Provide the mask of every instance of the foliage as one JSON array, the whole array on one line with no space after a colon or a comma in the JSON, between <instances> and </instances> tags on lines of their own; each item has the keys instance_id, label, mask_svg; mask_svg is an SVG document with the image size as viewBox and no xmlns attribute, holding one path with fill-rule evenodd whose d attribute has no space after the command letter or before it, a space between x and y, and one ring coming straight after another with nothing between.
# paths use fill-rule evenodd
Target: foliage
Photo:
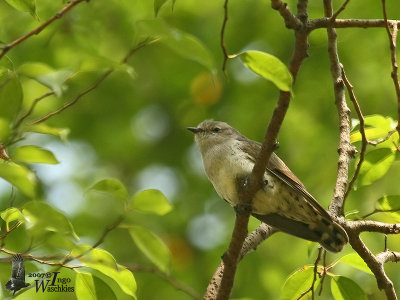
<instances>
[{"instance_id":1,"label":"foliage","mask_svg":"<svg viewBox=\"0 0 400 300\"><path fill-rule=\"evenodd\" d=\"M260 0L230 2L230 21L226 32L225 43L236 58L228 61L225 78L220 70L222 58L219 42L223 10L220 1L207 1L199 5L197 1L158 0L64 1L7 0L0 2L0 14L4 25L0 32L0 41L5 45L30 32L74 1L78 4L39 32L11 49L0 59L0 172L1 248L3 260L0 270L3 298L10 294L3 288L11 273L10 256L14 253L23 253L27 273L45 273L59 270L64 277L71 277L74 293L44 293L39 299L188 299L202 293L227 245L234 216L229 206L219 199L202 172L200 159L185 128L210 117L227 121L253 139L261 140L268 117L275 106L278 90L294 91L295 96L280 134L280 155L325 207L329 201L336 173L337 123L326 55L325 38L321 30L310 34L310 57L292 88L292 77L284 64L290 57L292 39L278 13ZM340 47L347 72L352 79L365 112L365 134L370 141L385 140L374 146L369 146L353 191L349 195L346 210L351 218L373 215L371 219L388 222L399 219L398 151L399 137L397 132L387 136L395 127L395 104L390 76L390 62L384 29L379 33L355 28L340 35ZM307 255L307 242L278 233L242 261L232 296L256 299L296 299L309 288L315 275L314 257ZM365 263L348 246L342 253L328 256L329 267L325 283L318 276L314 289L323 288L323 296L338 299L362 299L379 296L374 279ZM361 11L366 15L375 15L378 3L363 4L354 2L343 11L350 16ZM357 148L362 140L359 122L355 121L351 141ZM399 291L398 267L387 265L387 271ZM34 288L21 290L16 297L30 299L38 295ZM365 240L377 251L383 247L383 241L369 236ZM313 17L323 15L323 6L318 3L311 3ZM394 249L399 241L399 236L390 236L387 244ZM400 14L399 7L394 4L387 10L395 17ZM353 161L355 170L360 156Z\"/></svg>"}]
</instances>

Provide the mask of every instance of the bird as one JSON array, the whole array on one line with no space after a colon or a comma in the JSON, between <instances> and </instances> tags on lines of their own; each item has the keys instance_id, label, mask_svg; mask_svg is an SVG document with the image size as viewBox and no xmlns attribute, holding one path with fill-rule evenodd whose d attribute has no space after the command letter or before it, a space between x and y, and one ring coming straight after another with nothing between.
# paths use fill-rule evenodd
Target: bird
<instances>
[{"instance_id":1,"label":"bird","mask_svg":"<svg viewBox=\"0 0 400 300\"><path fill-rule=\"evenodd\" d=\"M324 249L335 253L340 252L348 242L348 237L346 232L307 190L303 184L276 154L272 153L263 176L260 187L256 192L253 198L251 212L253 216L261 221L278 229L283 232L303 239L319 243ZM249 139L225 122L210 120L205 120L196 127L186 128L195 134L195 142L199 148L206 174L220 197L234 207L239 203L238 182L250 175L261 148L261 143Z\"/></svg>"},{"instance_id":2,"label":"bird","mask_svg":"<svg viewBox=\"0 0 400 300\"><path fill-rule=\"evenodd\" d=\"M5 284L5 288L8 290L13 291L13 296L19 290L25 287L29 286L29 284L25 282L25 268L22 256L19 254L17 254L13 256L12 261L12 268L11 279Z\"/></svg>"}]
</instances>

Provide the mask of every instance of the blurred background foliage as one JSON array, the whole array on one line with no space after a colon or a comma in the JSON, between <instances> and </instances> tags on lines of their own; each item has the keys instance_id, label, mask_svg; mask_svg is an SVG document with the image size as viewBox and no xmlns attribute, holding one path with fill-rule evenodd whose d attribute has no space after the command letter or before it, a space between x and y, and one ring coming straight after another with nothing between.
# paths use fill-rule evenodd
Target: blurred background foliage
<instances>
[{"instance_id":1,"label":"blurred background foliage","mask_svg":"<svg viewBox=\"0 0 400 300\"><path fill-rule=\"evenodd\" d=\"M168 269L173 277L202 294L228 244L234 219L233 209L219 198L204 174L200 156L193 143L193 136L185 128L210 118L226 121L250 138L261 141L279 92L274 85L251 72L237 59L228 61L226 76L221 71L222 57L220 34L223 15L223 1L154 1L163 4L155 17L154 2L147 0L113 0L105 1L82 2L42 31L11 50L0 62L11 83L2 85L0 92L1 135L3 143L22 136L22 140L5 148L12 159L21 145L34 145L51 151L59 164L28 164L38 177L38 196L32 197L13 189L7 181L0 181L0 211L11 206L25 208L32 199L43 201L67 217L81 243L93 245L100 237L104 229L115 221L123 209L110 198L92 194L90 187L99 180L112 177L121 181L131 196L145 189L159 189L174 208L164 215L137 212L129 214L128 221L146 228L158 236L169 249L171 260ZM309 57L301 69L294 88L294 97L279 135L280 146L277 152L323 205L327 207L332 196L337 166L338 122L328 61L326 30L320 29L310 33ZM393 84L390 77L391 67L387 36L384 28L372 29L338 29L339 54L365 115L378 114L395 118L397 109ZM285 280L292 272L315 259L315 245L284 234L275 234L240 263L233 291L234 298L278 299ZM287 29L278 13L272 10L268 1L247 0L229 2L229 18L225 42L230 53L240 53L247 50L260 50L274 55L284 62L289 61L293 48L293 33ZM149 266L154 266L135 239L135 230L128 231L120 227L109 233L100 248L108 250L120 265L142 267L141 271L135 272L138 299L191 299L188 295L180 291L153 272L141 272ZM52 16L67 3L62 1L43 0L36 2L36 6L15 8L17 1L0 1L0 41L6 44L27 33ZM375 209L377 199L384 194L400 195L397 176L400 166L396 160L384 177L367 186L361 186L351 193L345 210L363 216ZM97 87L69 108L45 122L57 135L26 133L33 128L24 127L67 102L92 85L109 68L115 69L113 73ZM380 1L352 1L342 13L340 18L382 18ZM384 297L377 289L374 277L343 264L338 264L334 270L355 280L376 300ZM14 233L17 238L6 237L5 249L21 253L31 246L30 237L19 227ZM35 100L50 90L55 94L40 101L14 137L12 127L17 118L27 111ZM384 237L373 234L363 234L364 239L374 252L384 250ZM60 249L55 238L54 245L49 243L31 250L35 255L48 255ZM309 18L323 18L322 1L312 1L309 5ZM388 263L386 268L396 287L400 291L399 266ZM389 18L399 19L400 11L397 1L392 0L387 2ZM10 275L9 259L0 269L2 288ZM399 222L397 215L375 214L372 219L389 222ZM130 50L143 41L148 43L132 55L127 64L120 63ZM47 270L48 266L26 261L27 272ZM398 248L400 237L391 235L388 239L388 248ZM352 251L348 245L342 254L327 256L330 262ZM35 293L31 290L21 294L20 299L31 299ZM57 294L57 299L74 299L75 295ZM289 0L289 7L294 11L297 2ZM255 228L259 221L251 220L251 228ZM49 293L40 299L53 299ZM333 1L337 7L342 1Z\"/></svg>"}]
</instances>

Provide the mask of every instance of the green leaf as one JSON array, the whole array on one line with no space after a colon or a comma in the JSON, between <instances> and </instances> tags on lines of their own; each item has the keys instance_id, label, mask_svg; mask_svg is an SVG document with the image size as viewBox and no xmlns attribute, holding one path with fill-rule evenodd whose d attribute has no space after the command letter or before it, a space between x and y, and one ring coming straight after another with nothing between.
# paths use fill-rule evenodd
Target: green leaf
<instances>
[{"instance_id":1,"label":"green leaf","mask_svg":"<svg viewBox=\"0 0 400 300\"><path fill-rule=\"evenodd\" d=\"M386 195L377 200L382 210L400 210L400 195L392 195L388 196Z\"/></svg>"},{"instance_id":2,"label":"green leaf","mask_svg":"<svg viewBox=\"0 0 400 300\"><path fill-rule=\"evenodd\" d=\"M133 240L140 250L162 271L169 274L170 264L170 253L168 249L161 239L156 235L147 229L140 226L133 226L129 228L129 232Z\"/></svg>"},{"instance_id":3,"label":"green leaf","mask_svg":"<svg viewBox=\"0 0 400 300\"><path fill-rule=\"evenodd\" d=\"M157 16L160 9L168 0L154 0L154 10L155 16Z\"/></svg>"},{"instance_id":4,"label":"green leaf","mask_svg":"<svg viewBox=\"0 0 400 300\"><path fill-rule=\"evenodd\" d=\"M380 115L371 115L365 117L364 121L365 127L365 134L368 140L375 140L385 138L392 129L393 119L389 117L385 117ZM361 134L359 130L358 130L351 134L350 139L352 143L363 140ZM391 146L394 145L390 142Z\"/></svg>"},{"instance_id":5,"label":"green leaf","mask_svg":"<svg viewBox=\"0 0 400 300\"><path fill-rule=\"evenodd\" d=\"M25 220L25 219L23 215L19 209L14 207L11 207L1 212L1 217L7 224L8 227L8 224L14 221L21 221Z\"/></svg>"},{"instance_id":6,"label":"green leaf","mask_svg":"<svg viewBox=\"0 0 400 300\"><path fill-rule=\"evenodd\" d=\"M359 179L359 183L363 186L369 185L381 178L385 175L394 162L397 154L390 149L386 148L382 148L380 149L376 149L369 152L365 155L365 159L360 169Z\"/></svg>"},{"instance_id":7,"label":"green leaf","mask_svg":"<svg viewBox=\"0 0 400 300\"><path fill-rule=\"evenodd\" d=\"M163 44L179 55L183 57L199 63L210 70L214 70L214 64L212 56L209 51L199 39L192 35L177 29L169 27L166 23L159 19L155 19L150 21L141 21L136 24L139 38L146 38L151 37L159 39Z\"/></svg>"},{"instance_id":8,"label":"green leaf","mask_svg":"<svg viewBox=\"0 0 400 300\"><path fill-rule=\"evenodd\" d=\"M365 292L361 289L359 285L352 280L346 277L342 276L333 276L331 280L331 291L333 296L335 300L366 300L367 298Z\"/></svg>"},{"instance_id":9,"label":"green leaf","mask_svg":"<svg viewBox=\"0 0 400 300\"><path fill-rule=\"evenodd\" d=\"M50 88L54 92L57 97L61 96L64 91L66 90L66 85L65 87L64 82L68 80L72 75L74 72L70 70L64 69L65 70L60 70L50 73L41 75L37 77L36 78L37 81Z\"/></svg>"},{"instance_id":10,"label":"green leaf","mask_svg":"<svg viewBox=\"0 0 400 300\"><path fill-rule=\"evenodd\" d=\"M67 87L63 84L75 73L71 70L67 69L54 70L49 66L45 64L36 62L33 62L24 64L18 68L18 74L34 79L43 85L49 88L54 92L56 96L60 96Z\"/></svg>"},{"instance_id":11,"label":"green leaf","mask_svg":"<svg viewBox=\"0 0 400 300\"><path fill-rule=\"evenodd\" d=\"M7 74L7 78L4 81L0 82L0 87L1 85L0 92L0 118L2 118L9 121L13 120L19 111L22 103L23 96L23 92L21 84L19 79L16 73L11 71Z\"/></svg>"},{"instance_id":12,"label":"green leaf","mask_svg":"<svg viewBox=\"0 0 400 300\"><path fill-rule=\"evenodd\" d=\"M15 154L14 152L13 159L14 159L21 162L30 163L36 163L53 164L57 164L59 163L52 152L48 150L43 149L39 147L31 145L25 145L27 146L22 146L16 149Z\"/></svg>"},{"instance_id":13,"label":"green leaf","mask_svg":"<svg viewBox=\"0 0 400 300\"><path fill-rule=\"evenodd\" d=\"M276 57L270 54L258 51L247 51L245 52L239 55L239 56L243 63L250 69L257 74L275 84L280 90L285 91L291 91L293 79L291 74L286 65L282 62Z\"/></svg>"},{"instance_id":14,"label":"green leaf","mask_svg":"<svg viewBox=\"0 0 400 300\"><path fill-rule=\"evenodd\" d=\"M0 117L0 141L6 141L9 136L10 136L11 131L10 127L10 123L7 119L3 118Z\"/></svg>"},{"instance_id":15,"label":"green leaf","mask_svg":"<svg viewBox=\"0 0 400 300\"><path fill-rule=\"evenodd\" d=\"M68 135L70 131L68 128L60 128L52 127L44 123L39 123L41 124L32 125L27 127L26 130L31 132L35 132L45 134L53 135L58 137L64 142L68 141L67 140Z\"/></svg>"},{"instance_id":16,"label":"green leaf","mask_svg":"<svg viewBox=\"0 0 400 300\"><path fill-rule=\"evenodd\" d=\"M15 8L15 9L26 12L30 12L34 17L36 14L36 0L6 0L6 2Z\"/></svg>"},{"instance_id":17,"label":"green leaf","mask_svg":"<svg viewBox=\"0 0 400 300\"><path fill-rule=\"evenodd\" d=\"M113 284L109 283L110 287L117 293L119 292L115 290L115 282L118 288L125 294L136 300L136 288L137 290L136 282L132 273L127 269L123 266L117 264L114 258L110 253L105 250L101 249L92 249L77 259L84 263L89 267L100 272L113 280ZM76 251L73 251L72 254L76 254ZM78 253L81 250L77 249Z\"/></svg>"},{"instance_id":18,"label":"green leaf","mask_svg":"<svg viewBox=\"0 0 400 300\"><path fill-rule=\"evenodd\" d=\"M129 199L128 198L128 193L125 186L119 180L112 178L109 178L98 181L94 185L90 187L90 190L107 194L113 197L119 198L125 200Z\"/></svg>"},{"instance_id":19,"label":"green leaf","mask_svg":"<svg viewBox=\"0 0 400 300\"><path fill-rule=\"evenodd\" d=\"M341 262L348 265L353 267L357 269L372 275L374 274L372 272L367 265L357 253L353 253L344 256L339 259L339 262Z\"/></svg>"},{"instance_id":20,"label":"green leaf","mask_svg":"<svg viewBox=\"0 0 400 300\"><path fill-rule=\"evenodd\" d=\"M131 203L132 208L143 212L152 213L159 215L164 215L172 210L172 206L167 199L162 193L161 191L154 189L148 189L150 190L145 190L133 196Z\"/></svg>"},{"instance_id":21,"label":"green leaf","mask_svg":"<svg viewBox=\"0 0 400 300\"><path fill-rule=\"evenodd\" d=\"M92 274L86 272L82 272L76 269L74 269L77 274L76 276L75 283L75 293L77 297L78 300L97 300L96 292L93 279Z\"/></svg>"},{"instance_id":22,"label":"green leaf","mask_svg":"<svg viewBox=\"0 0 400 300\"><path fill-rule=\"evenodd\" d=\"M282 288L281 295L281 300L290 300L297 299L304 292L310 288L313 281L314 275L314 267L310 266L304 266L304 267L292 273L287 279L284 284ZM319 284L319 278L317 275L316 281L314 287L315 289Z\"/></svg>"},{"instance_id":23,"label":"green leaf","mask_svg":"<svg viewBox=\"0 0 400 300\"><path fill-rule=\"evenodd\" d=\"M35 174L31 171L25 167L12 162L5 162L0 160L0 177L1 177L12 184L28 197L34 198L36 194L36 190L37 180Z\"/></svg>"},{"instance_id":24,"label":"green leaf","mask_svg":"<svg viewBox=\"0 0 400 300\"><path fill-rule=\"evenodd\" d=\"M71 223L64 214L46 203L39 201L30 201L24 205L22 211L28 222L32 224L33 228L36 232L51 231L74 237L75 239L79 239L75 232Z\"/></svg>"}]
</instances>

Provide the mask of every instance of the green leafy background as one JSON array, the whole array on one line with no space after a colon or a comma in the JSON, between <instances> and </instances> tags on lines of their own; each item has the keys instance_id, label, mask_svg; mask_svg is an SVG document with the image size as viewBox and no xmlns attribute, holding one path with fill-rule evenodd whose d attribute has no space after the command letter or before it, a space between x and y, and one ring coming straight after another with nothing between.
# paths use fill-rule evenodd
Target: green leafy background
<instances>
[{"instance_id":1,"label":"green leafy background","mask_svg":"<svg viewBox=\"0 0 400 300\"><path fill-rule=\"evenodd\" d=\"M261 141L279 93L277 87L294 92L294 97L279 135L279 154L320 202L327 207L332 195L337 165L338 123L329 68L325 29L311 32L309 54L292 89L291 78L281 64L289 62L293 45L293 33L287 29L278 13L272 10L268 1L251 0L230 2L225 43L229 52L241 56L228 61L226 77L221 71L220 29L223 17L223 1L107 0L81 3L41 32L11 50L0 61L0 141L4 143L23 139L5 148L12 161L0 161L0 205L3 234L18 222L22 224L3 239L2 247L14 252L28 252L37 257L72 254L79 257L72 263L85 267L72 270L61 268L62 276L73 278L76 293L40 294L40 299L184 299L191 298L157 275L159 271L180 281L201 295L227 247L234 221L234 211L215 192L203 172L200 156L193 143L193 135L184 128L211 118L228 122L250 138ZM375 140L383 137L393 128L397 110L393 86L387 36L384 29L338 29L340 58L353 85L366 118L367 137ZM250 299L296 299L312 279L316 245L284 234L275 234L240 263L232 297ZM398 179L400 168L394 143L399 141L395 133L387 142L369 148L354 191L349 196L346 207L349 217L359 217L376 210L398 210L400 190ZM348 245L341 254L327 256L335 265L323 284L322 299L365 299L366 293L374 299L384 299L367 268L352 252ZM0 2L0 42L6 44L27 33L52 16L65 5L66 1L7 0ZM340 17L381 18L380 1L354 2L349 4ZM92 85L108 69L115 70L108 78L67 110L43 123L32 125L35 120L56 109ZM11 295L3 288L11 273L10 255L2 253L0 266L1 298ZM373 251L382 251L384 244L383 236L364 234L363 238ZM26 259L27 273L51 271L52 267ZM399 266L388 263L386 269L399 292L400 287ZM399 213L376 213L370 219L388 222L399 222ZM13 127L39 97L51 91L51 96L37 102L34 110L17 128ZM310 2L310 18L323 17L322 2ZM400 8L394 1L387 1L389 18L399 19ZM109 227L123 216L123 220L109 232L99 248L90 248ZM120 63L129 50L144 41L149 44L134 53L126 64ZM388 236L388 247L399 251L400 236ZM34 288L20 294L17 299L36 299ZM360 145L359 127L355 124L352 140L356 146ZM295 11L295 1L288 1L289 7ZM251 229L260 223L251 220ZM265 62L271 63L271 68L265 68Z\"/></svg>"}]
</instances>

